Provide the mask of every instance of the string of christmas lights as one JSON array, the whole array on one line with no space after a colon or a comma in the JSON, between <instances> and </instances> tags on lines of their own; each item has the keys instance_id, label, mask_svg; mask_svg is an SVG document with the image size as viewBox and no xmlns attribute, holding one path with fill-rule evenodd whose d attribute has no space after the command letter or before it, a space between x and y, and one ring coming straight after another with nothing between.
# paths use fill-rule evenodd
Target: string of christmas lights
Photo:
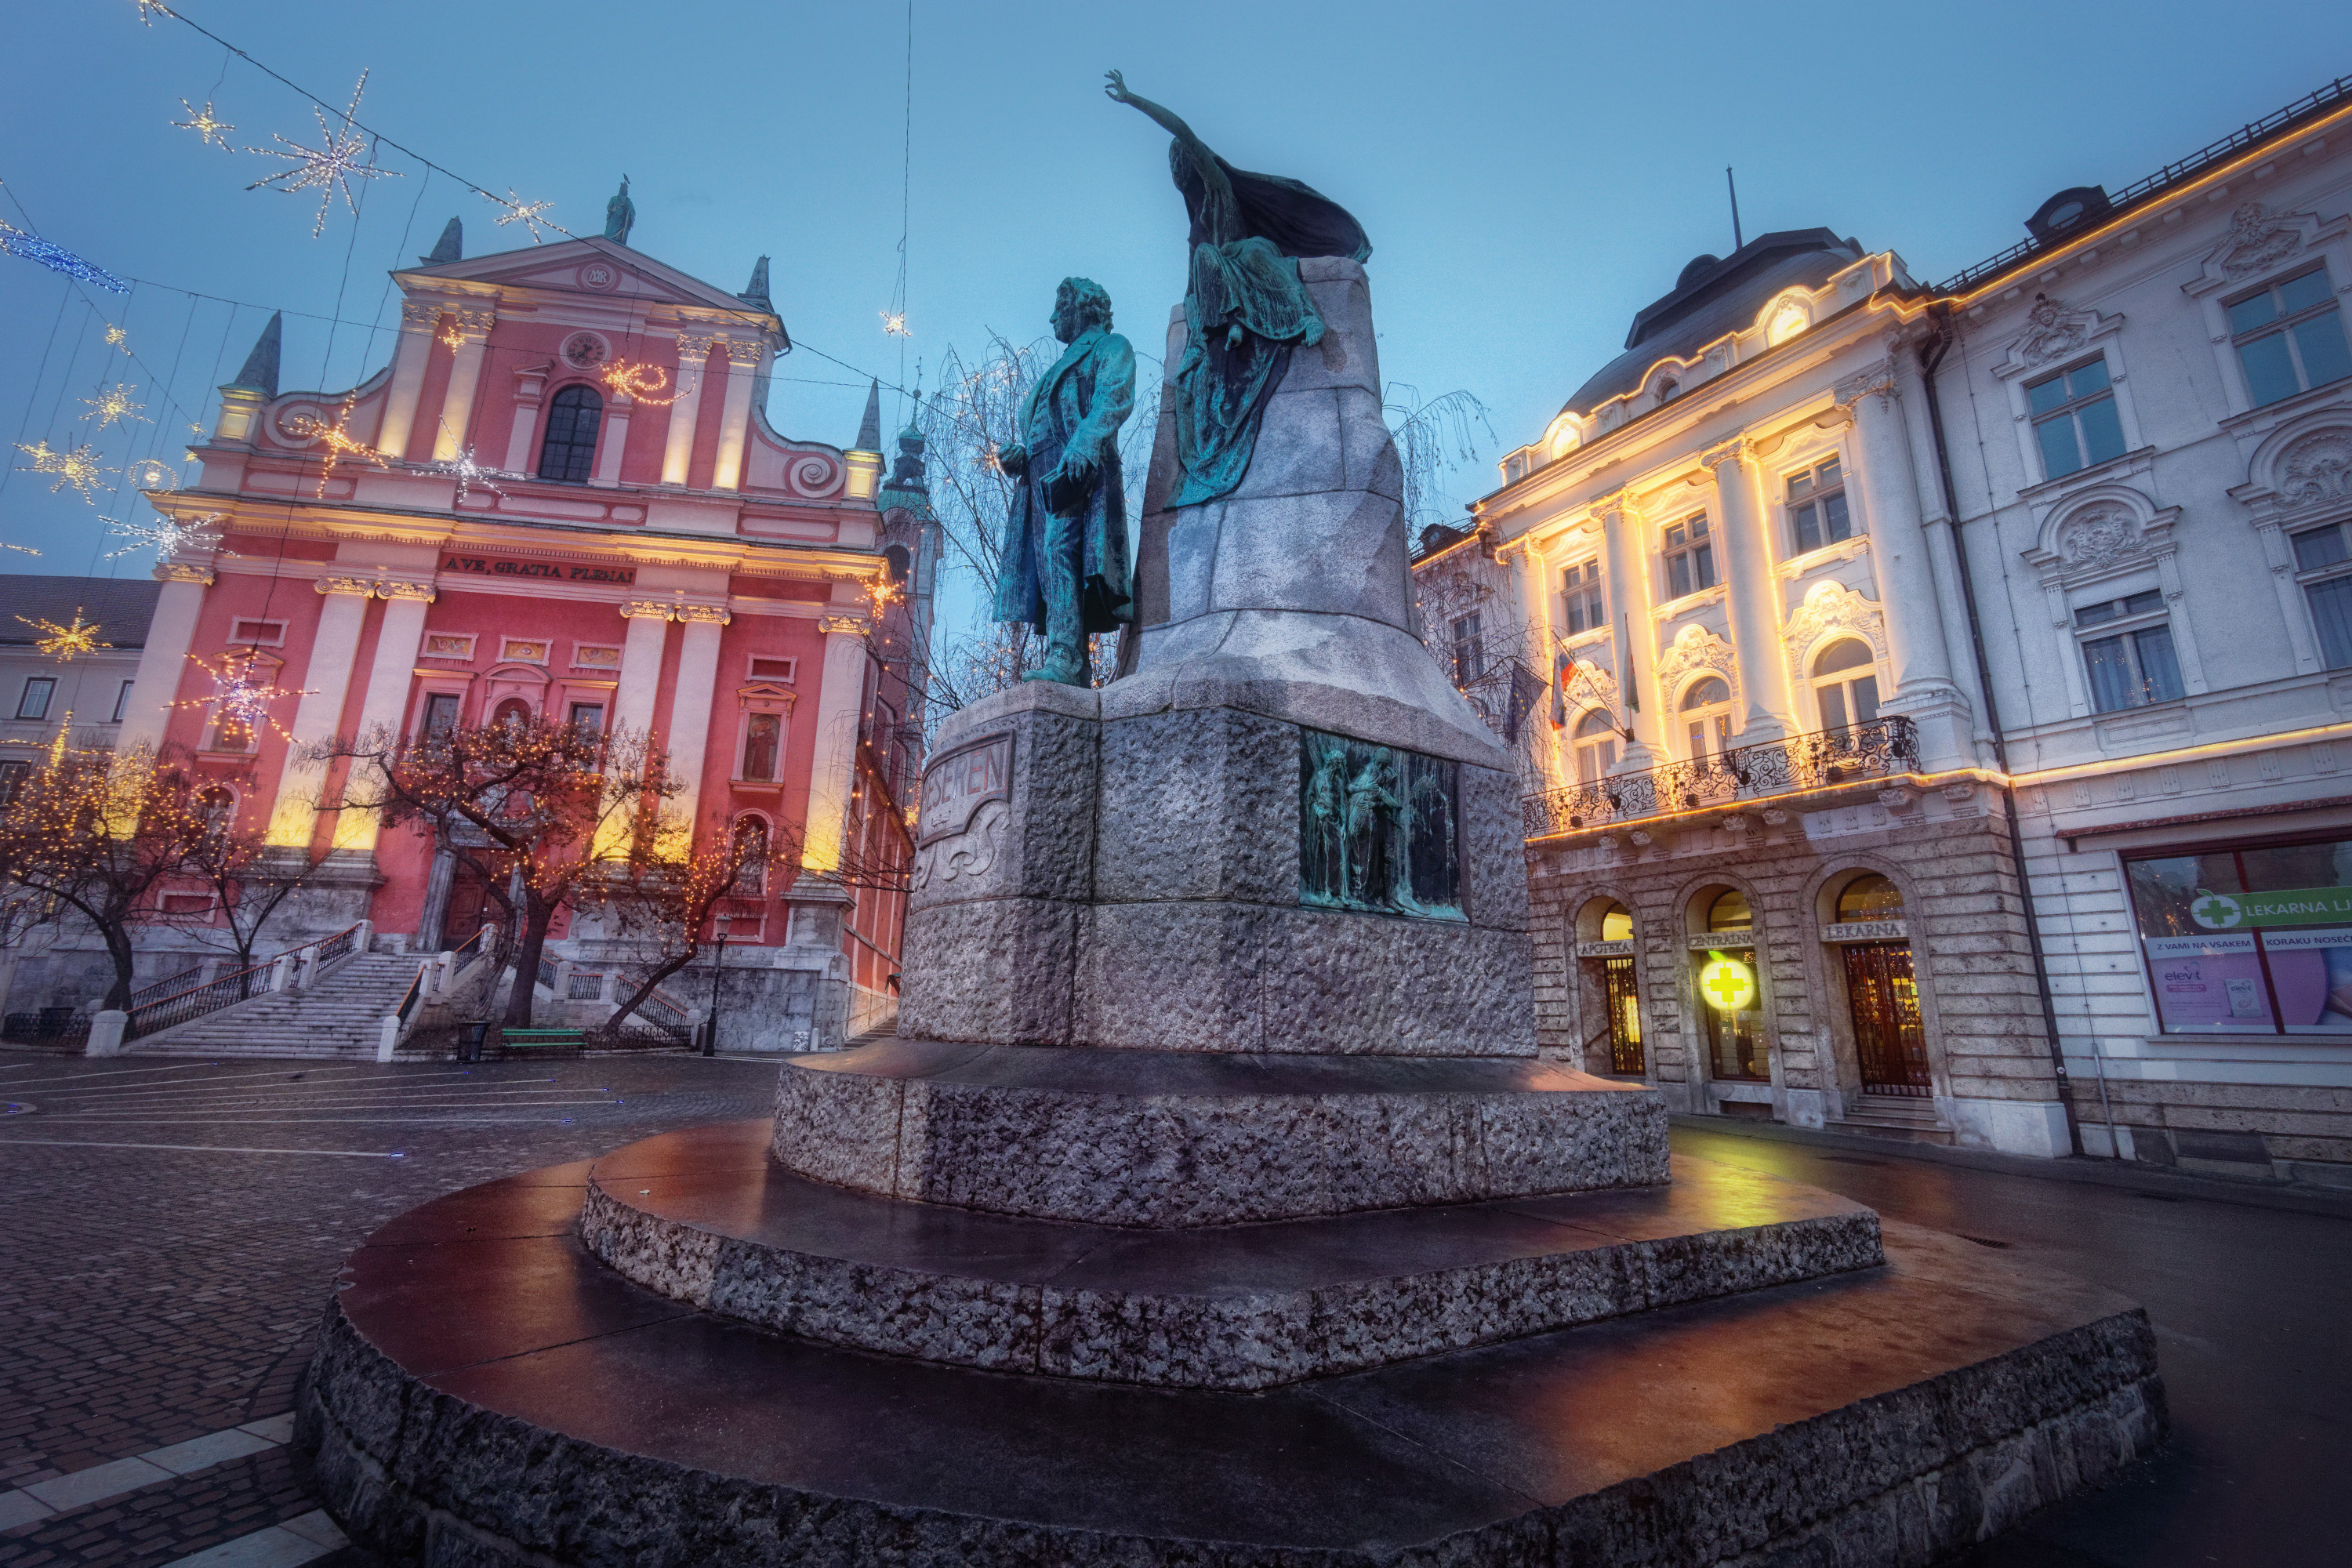
<instances>
[{"instance_id":1,"label":"string of christmas lights","mask_svg":"<svg viewBox=\"0 0 2352 1568\"><path fill-rule=\"evenodd\" d=\"M98 637L101 626L83 623L81 608L78 607L70 626L61 626L45 619L16 616L18 622L45 634L34 643L37 650L61 663L69 662L73 658L113 646Z\"/></svg>"},{"instance_id":2,"label":"string of christmas lights","mask_svg":"<svg viewBox=\"0 0 2352 1568\"><path fill-rule=\"evenodd\" d=\"M225 513L196 514L184 520L163 516L152 521L127 521L103 517L110 535L129 541L121 548L107 552L106 559L112 560L146 549L153 549L160 559L168 559L183 552L203 552L217 549L224 540L216 526L225 520Z\"/></svg>"},{"instance_id":3,"label":"string of christmas lights","mask_svg":"<svg viewBox=\"0 0 2352 1568\"><path fill-rule=\"evenodd\" d=\"M667 397L655 395L670 388L668 374L665 369L635 362L616 360L605 365L599 377L613 393L651 406L666 406L675 402L678 392Z\"/></svg>"},{"instance_id":4,"label":"string of christmas lights","mask_svg":"<svg viewBox=\"0 0 2352 1568\"><path fill-rule=\"evenodd\" d=\"M92 265L75 253L0 219L0 252L40 263L49 268L116 293L129 294L131 285L116 276Z\"/></svg>"}]
</instances>

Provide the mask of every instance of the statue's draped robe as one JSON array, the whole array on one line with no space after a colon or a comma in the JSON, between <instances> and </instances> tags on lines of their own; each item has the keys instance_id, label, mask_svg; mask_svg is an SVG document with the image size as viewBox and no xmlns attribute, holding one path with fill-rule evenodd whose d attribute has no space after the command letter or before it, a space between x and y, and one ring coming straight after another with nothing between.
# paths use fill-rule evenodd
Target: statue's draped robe
<instances>
[{"instance_id":1,"label":"statue's draped robe","mask_svg":"<svg viewBox=\"0 0 2352 1568\"><path fill-rule=\"evenodd\" d=\"M1066 452L1074 447L1091 455L1098 468L1080 504L1064 496L1065 513L1076 521L1077 572L1083 629L1089 634L1106 633L1135 619L1125 504L1117 436L1133 406L1135 373L1132 348L1125 338L1095 327L1083 331L1030 391L1019 410L1018 425L1027 454L1027 468L1008 514L997 587L996 619L1028 622L1042 634L1046 630L1044 570L1050 517L1048 486Z\"/></svg>"},{"instance_id":2,"label":"statue's draped robe","mask_svg":"<svg viewBox=\"0 0 2352 1568\"><path fill-rule=\"evenodd\" d=\"M1360 226L1345 210L1297 181L1237 170L1203 148L1180 139L1171 145L1171 165L1192 216L1192 264L1186 301L1187 343L1177 370L1176 451L1181 475L1167 505L1172 508L1202 503L1232 492L1248 469L1265 401L1282 379L1292 347L1318 344L1325 327L1300 279L1297 258L1342 255L1361 262L1371 250ZM1196 161L1203 156L1214 163L1216 176L1204 175Z\"/></svg>"}]
</instances>

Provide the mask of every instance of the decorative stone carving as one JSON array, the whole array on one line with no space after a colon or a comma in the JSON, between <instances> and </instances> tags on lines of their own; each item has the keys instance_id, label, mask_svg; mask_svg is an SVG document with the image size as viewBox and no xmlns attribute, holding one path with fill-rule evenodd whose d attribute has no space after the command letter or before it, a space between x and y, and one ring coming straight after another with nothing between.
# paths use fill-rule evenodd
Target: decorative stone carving
<instances>
[{"instance_id":1,"label":"decorative stone carving","mask_svg":"<svg viewBox=\"0 0 2352 1568\"><path fill-rule=\"evenodd\" d=\"M1727 463L1742 463L1748 460L1750 442L1743 436L1733 437L1704 450L1699 459L1702 466L1710 471Z\"/></svg>"},{"instance_id":2,"label":"decorative stone carving","mask_svg":"<svg viewBox=\"0 0 2352 1568\"><path fill-rule=\"evenodd\" d=\"M470 338L486 337L494 325L497 318L495 309L457 309L451 312L456 318L458 331Z\"/></svg>"},{"instance_id":3,"label":"decorative stone carving","mask_svg":"<svg viewBox=\"0 0 2352 1568\"><path fill-rule=\"evenodd\" d=\"M402 307L402 321L404 329L428 332L436 326L443 308L438 301L404 300Z\"/></svg>"},{"instance_id":4,"label":"decorative stone carving","mask_svg":"<svg viewBox=\"0 0 2352 1568\"><path fill-rule=\"evenodd\" d=\"M1804 657L1820 642L1834 634L1852 634L1866 642L1879 659L1887 656L1884 618L1878 604L1832 578L1815 583L1786 624L1785 643L1794 656Z\"/></svg>"},{"instance_id":5,"label":"decorative stone carving","mask_svg":"<svg viewBox=\"0 0 2352 1568\"><path fill-rule=\"evenodd\" d=\"M437 597L437 591L432 584L424 582L379 580L373 585L376 596L388 600L415 599L431 603Z\"/></svg>"},{"instance_id":6,"label":"decorative stone carving","mask_svg":"<svg viewBox=\"0 0 2352 1568\"><path fill-rule=\"evenodd\" d=\"M1877 395L1891 398L1896 395L1894 372L1891 361L1883 361L1836 382L1834 388L1835 405L1842 408L1850 408L1869 395Z\"/></svg>"},{"instance_id":7,"label":"decorative stone carving","mask_svg":"<svg viewBox=\"0 0 2352 1568\"><path fill-rule=\"evenodd\" d=\"M2297 440L2284 453L2278 466L2278 492L2293 506L2352 497L2352 429L2337 427L2320 430Z\"/></svg>"},{"instance_id":8,"label":"decorative stone carving","mask_svg":"<svg viewBox=\"0 0 2352 1568\"><path fill-rule=\"evenodd\" d=\"M2076 353L2085 345L2096 319L2095 312L2068 312L2059 301L2039 293L2030 314L2031 327L2011 347L2011 359L2027 365L2038 365Z\"/></svg>"},{"instance_id":9,"label":"decorative stone carving","mask_svg":"<svg viewBox=\"0 0 2352 1568\"><path fill-rule=\"evenodd\" d=\"M912 891L922 891L935 880L944 884L964 878L978 879L991 870L996 862L1009 807L1002 799L984 802L966 830L938 843L928 844L919 850L912 874Z\"/></svg>"},{"instance_id":10,"label":"decorative stone carving","mask_svg":"<svg viewBox=\"0 0 2352 1568\"><path fill-rule=\"evenodd\" d=\"M197 584L204 586L210 586L215 581L215 574L207 567L186 563L165 563L152 568L152 576L157 581L166 583L178 582Z\"/></svg>"},{"instance_id":11,"label":"decorative stone carving","mask_svg":"<svg viewBox=\"0 0 2352 1568\"><path fill-rule=\"evenodd\" d=\"M698 366L709 354L718 339L715 334L698 334L680 332L676 339L682 366Z\"/></svg>"},{"instance_id":12,"label":"decorative stone carving","mask_svg":"<svg viewBox=\"0 0 2352 1568\"><path fill-rule=\"evenodd\" d=\"M2234 280L2265 269L2293 255L2302 245L2302 224L2293 216L2267 215L2262 203L2251 201L2240 205L2232 214L2232 226L2218 256L2223 275Z\"/></svg>"},{"instance_id":13,"label":"decorative stone carving","mask_svg":"<svg viewBox=\"0 0 2352 1568\"><path fill-rule=\"evenodd\" d=\"M316 580L313 587L322 595L343 594L387 599L420 599L430 604L436 596L436 591L431 583L392 579L383 577L369 578L352 576L331 575Z\"/></svg>"},{"instance_id":14,"label":"decorative stone carving","mask_svg":"<svg viewBox=\"0 0 2352 1568\"><path fill-rule=\"evenodd\" d=\"M1736 652L1730 644L1698 625L1685 625L1657 661L1656 675L1661 689L1668 694L1669 701L1688 676L1702 670L1721 674L1738 693L1738 684Z\"/></svg>"},{"instance_id":15,"label":"decorative stone carving","mask_svg":"<svg viewBox=\"0 0 2352 1568\"><path fill-rule=\"evenodd\" d=\"M373 596L374 584L370 579L344 576L328 576L316 580L314 586L316 591L322 595L342 594L366 597Z\"/></svg>"},{"instance_id":16,"label":"decorative stone carving","mask_svg":"<svg viewBox=\"0 0 2352 1568\"><path fill-rule=\"evenodd\" d=\"M624 619L646 618L667 620L672 618L673 605L656 601L625 601L618 607Z\"/></svg>"},{"instance_id":17,"label":"decorative stone carving","mask_svg":"<svg viewBox=\"0 0 2352 1568\"><path fill-rule=\"evenodd\" d=\"M681 604L674 607L674 618L683 623L706 622L724 626L731 621L731 613L723 605Z\"/></svg>"},{"instance_id":18,"label":"decorative stone carving","mask_svg":"<svg viewBox=\"0 0 2352 1568\"><path fill-rule=\"evenodd\" d=\"M864 617L855 616L829 616L821 617L818 624L821 633L828 636L839 634L863 636L868 631L868 624Z\"/></svg>"},{"instance_id":19,"label":"decorative stone carving","mask_svg":"<svg viewBox=\"0 0 2352 1568\"><path fill-rule=\"evenodd\" d=\"M2070 517L2058 532L2059 553L2070 568L2096 569L2113 566L2144 550L2136 520L2120 505L2087 507Z\"/></svg>"},{"instance_id":20,"label":"decorative stone carving","mask_svg":"<svg viewBox=\"0 0 2352 1568\"><path fill-rule=\"evenodd\" d=\"M729 359L733 365L749 369L757 367L761 361L765 346L760 340L725 339L724 343Z\"/></svg>"}]
</instances>

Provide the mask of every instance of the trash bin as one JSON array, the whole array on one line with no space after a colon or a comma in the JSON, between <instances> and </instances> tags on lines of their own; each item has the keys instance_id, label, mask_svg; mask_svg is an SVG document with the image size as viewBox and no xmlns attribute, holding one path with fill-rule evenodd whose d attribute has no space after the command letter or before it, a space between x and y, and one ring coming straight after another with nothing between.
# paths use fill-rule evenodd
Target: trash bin
<instances>
[{"instance_id":1,"label":"trash bin","mask_svg":"<svg viewBox=\"0 0 2352 1568\"><path fill-rule=\"evenodd\" d=\"M467 1062L479 1062L482 1058L482 1052L486 1035L490 1026L486 1020L463 1026L465 1036L462 1049L462 1059Z\"/></svg>"}]
</instances>

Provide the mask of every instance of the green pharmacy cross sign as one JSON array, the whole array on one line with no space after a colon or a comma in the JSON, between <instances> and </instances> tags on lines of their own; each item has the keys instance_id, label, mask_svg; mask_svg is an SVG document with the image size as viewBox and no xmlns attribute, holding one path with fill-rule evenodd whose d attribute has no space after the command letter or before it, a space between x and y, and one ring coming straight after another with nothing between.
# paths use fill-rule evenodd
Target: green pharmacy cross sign
<instances>
[{"instance_id":1,"label":"green pharmacy cross sign","mask_svg":"<svg viewBox=\"0 0 2352 1568\"><path fill-rule=\"evenodd\" d=\"M1706 1001L1719 1011L1737 1012L1746 1010L1755 999L1757 989L1755 976L1748 965L1738 960L1717 956L1702 967L1698 985Z\"/></svg>"},{"instance_id":2,"label":"green pharmacy cross sign","mask_svg":"<svg viewBox=\"0 0 2352 1568\"><path fill-rule=\"evenodd\" d=\"M2331 887L2221 895L2200 888L2189 909L2197 926L2209 931L2228 931L2249 927L2352 924L2352 887Z\"/></svg>"}]
</instances>

